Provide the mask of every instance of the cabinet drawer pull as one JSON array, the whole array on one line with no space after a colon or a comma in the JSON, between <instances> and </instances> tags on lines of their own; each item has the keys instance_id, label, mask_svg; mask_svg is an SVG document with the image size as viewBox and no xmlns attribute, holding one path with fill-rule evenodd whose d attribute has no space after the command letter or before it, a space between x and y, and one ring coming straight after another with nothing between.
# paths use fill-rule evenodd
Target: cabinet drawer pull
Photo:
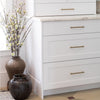
<instances>
[{"instance_id":1,"label":"cabinet drawer pull","mask_svg":"<svg viewBox=\"0 0 100 100\"><path fill-rule=\"evenodd\" d=\"M67 9L62 8L61 10L76 10L73 8L65 8Z\"/></svg>"},{"instance_id":2,"label":"cabinet drawer pull","mask_svg":"<svg viewBox=\"0 0 100 100\"><path fill-rule=\"evenodd\" d=\"M83 26L74 26L70 27L71 29L78 28L86 28Z\"/></svg>"},{"instance_id":3,"label":"cabinet drawer pull","mask_svg":"<svg viewBox=\"0 0 100 100\"><path fill-rule=\"evenodd\" d=\"M83 71L81 72L70 73L70 75L82 74L86 72Z\"/></svg>"},{"instance_id":4,"label":"cabinet drawer pull","mask_svg":"<svg viewBox=\"0 0 100 100\"><path fill-rule=\"evenodd\" d=\"M86 46L72 46L69 48L84 48Z\"/></svg>"}]
</instances>

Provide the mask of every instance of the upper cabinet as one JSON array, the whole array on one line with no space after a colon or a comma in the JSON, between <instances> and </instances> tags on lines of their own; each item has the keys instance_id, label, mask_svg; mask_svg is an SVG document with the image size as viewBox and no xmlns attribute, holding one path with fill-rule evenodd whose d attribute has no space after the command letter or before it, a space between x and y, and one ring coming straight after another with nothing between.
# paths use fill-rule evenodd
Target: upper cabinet
<instances>
[{"instance_id":1,"label":"upper cabinet","mask_svg":"<svg viewBox=\"0 0 100 100\"><path fill-rule=\"evenodd\" d=\"M36 3L52 3L59 2L57 3L62 2L66 2L66 0L35 0ZM69 0L67 0L67 1L68 1Z\"/></svg>"},{"instance_id":2,"label":"upper cabinet","mask_svg":"<svg viewBox=\"0 0 100 100\"><path fill-rule=\"evenodd\" d=\"M28 5L28 13L34 16L56 16L61 15L59 16L64 15L75 15L90 14L96 14L96 0L26 0L27 3L25 4Z\"/></svg>"},{"instance_id":3,"label":"upper cabinet","mask_svg":"<svg viewBox=\"0 0 100 100\"><path fill-rule=\"evenodd\" d=\"M62 2L66 2L66 0L35 0L36 3L49 3Z\"/></svg>"},{"instance_id":4,"label":"upper cabinet","mask_svg":"<svg viewBox=\"0 0 100 100\"><path fill-rule=\"evenodd\" d=\"M96 4L94 3L45 3L41 4L43 3L39 4L41 3L36 3L35 10L35 16L56 16L61 15L59 16L64 15L75 15L90 14L96 14Z\"/></svg>"},{"instance_id":5,"label":"upper cabinet","mask_svg":"<svg viewBox=\"0 0 100 100\"><path fill-rule=\"evenodd\" d=\"M66 2L70 3L73 2L71 3L81 2L79 3L84 2L96 2L96 0L35 0L36 3L53 3L57 2L55 3L59 2L57 3L62 2Z\"/></svg>"}]
</instances>

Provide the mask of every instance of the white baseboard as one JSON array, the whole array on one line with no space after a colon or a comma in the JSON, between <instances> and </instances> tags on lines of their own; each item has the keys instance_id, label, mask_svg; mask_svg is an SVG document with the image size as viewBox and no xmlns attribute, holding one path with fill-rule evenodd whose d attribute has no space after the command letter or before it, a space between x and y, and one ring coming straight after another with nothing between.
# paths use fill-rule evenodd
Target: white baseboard
<instances>
[{"instance_id":1,"label":"white baseboard","mask_svg":"<svg viewBox=\"0 0 100 100\"><path fill-rule=\"evenodd\" d=\"M78 86L76 86L64 88L51 90L45 90L44 92L44 96L51 95L64 93L78 91L85 90L97 88L100 88L100 83L97 83L93 84L89 84Z\"/></svg>"},{"instance_id":2,"label":"white baseboard","mask_svg":"<svg viewBox=\"0 0 100 100\"><path fill-rule=\"evenodd\" d=\"M41 98L43 98L42 88L41 85L40 81L35 78L30 74L28 74L31 78L32 81L33 91L34 94L37 95Z\"/></svg>"},{"instance_id":3,"label":"white baseboard","mask_svg":"<svg viewBox=\"0 0 100 100\"><path fill-rule=\"evenodd\" d=\"M59 88L60 89L44 90L44 91L42 91L41 85L40 83L39 80L38 80L35 78L32 75L29 74L30 77L31 77L32 83L33 84L33 91L37 95L43 99L43 96L54 95L54 94L61 94L61 93L74 92L74 91L88 90L88 89L100 88L100 83L94 83L94 84L85 84L85 85L80 85L80 86L72 86L72 87L67 87L67 88ZM44 92L42 93L42 92ZM44 93L44 94L43 94Z\"/></svg>"},{"instance_id":4,"label":"white baseboard","mask_svg":"<svg viewBox=\"0 0 100 100\"><path fill-rule=\"evenodd\" d=\"M0 91L8 90L7 89L7 83L9 79L7 73L5 72L0 72Z\"/></svg>"}]
</instances>

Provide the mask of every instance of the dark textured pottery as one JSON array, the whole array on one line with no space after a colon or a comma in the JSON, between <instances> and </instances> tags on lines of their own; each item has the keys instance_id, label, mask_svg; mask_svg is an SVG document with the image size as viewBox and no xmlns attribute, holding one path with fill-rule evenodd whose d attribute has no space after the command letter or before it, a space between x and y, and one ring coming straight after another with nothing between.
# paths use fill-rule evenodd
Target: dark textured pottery
<instances>
[{"instance_id":1,"label":"dark textured pottery","mask_svg":"<svg viewBox=\"0 0 100 100\"><path fill-rule=\"evenodd\" d=\"M32 83L30 78L28 78L30 77L23 74L17 74L13 76L13 78L9 83L9 90L11 94L15 100L23 100L28 98L32 90Z\"/></svg>"},{"instance_id":2,"label":"dark textured pottery","mask_svg":"<svg viewBox=\"0 0 100 100\"><path fill-rule=\"evenodd\" d=\"M23 73L25 68L25 63L19 56L15 56L13 57L7 62L6 67L7 72L10 79L14 78L13 77L13 75Z\"/></svg>"}]
</instances>

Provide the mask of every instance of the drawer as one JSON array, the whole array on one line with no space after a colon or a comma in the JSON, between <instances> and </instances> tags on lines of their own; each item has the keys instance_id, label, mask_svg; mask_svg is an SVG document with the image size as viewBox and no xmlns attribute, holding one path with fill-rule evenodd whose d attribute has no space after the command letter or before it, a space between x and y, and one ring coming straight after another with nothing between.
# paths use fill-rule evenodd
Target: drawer
<instances>
[{"instance_id":1,"label":"drawer","mask_svg":"<svg viewBox=\"0 0 100 100\"><path fill-rule=\"evenodd\" d=\"M50 63L44 64L44 76L43 74L44 80L44 90L52 89L61 88L67 87L74 86L82 85L92 83L90 84L100 82L100 58L96 58L98 59L94 59L80 60L66 62L52 63Z\"/></svg>"},{"instance_id":2,"label":"drawer","mask_svg":"<svg viewBox=\"0 0 100 100\"><path fill-rule=\"evenodd\" d=\"M85 14L96 14L96 3L48 3L40 4L42 3L38 4L38 2L35 7L35 12L36 16L45 16L60 15L70 15Z\"/></svg>"},{"instance_id":3,"label":"drawer","mask_svg":"<svg viewBox=\"0 0 100 100\"><path fill-rule=\"evenodd\" d=\"M36 3L55 3L59 2L62 3L67 1L69 0L35 0Z\"/></svg>"},{"instance_id":4,"label":"drawer","mask_svg":"<svg viewBox=\"0 0 100 100\"><path fill-rule=\"evenodd\" d=\"M97 43L100 43L100 33L92 33L94 34L90 34L74 35L69 35L53 36L44 37L43 40L43 54L44 54L43 58L43 62L48 62L61 61L70 60L81 59L95 57L100 57L100 45Z\"/></svg>"},{"instance_id":5,"label":"drawer","mask_svg":"<svg viewBox=\"0 0 100 100\"><path fill-rule=\"evenodd\" d=\"M56 3L60 2L61 3L65 2L69 3L70 2L75 3L79 2L78 3L91 2L96 2L96 0L35 0L36 3Z\"/></svg>"},{"instance_id":6,"label":"drawer","mask_svg":"<svg viewBox=\"0 0 100 100\"><path fill-rule=\"evenodd\" d=\"M81 20L79 21L60 21L48 22L44 22L43 25L43 35L46 36L53 35L68 34L72 34L85 33L100 32L100 27L99 29L100 24L100 20L82 20L84 21Z\"/></svg>"}]
</instances>

